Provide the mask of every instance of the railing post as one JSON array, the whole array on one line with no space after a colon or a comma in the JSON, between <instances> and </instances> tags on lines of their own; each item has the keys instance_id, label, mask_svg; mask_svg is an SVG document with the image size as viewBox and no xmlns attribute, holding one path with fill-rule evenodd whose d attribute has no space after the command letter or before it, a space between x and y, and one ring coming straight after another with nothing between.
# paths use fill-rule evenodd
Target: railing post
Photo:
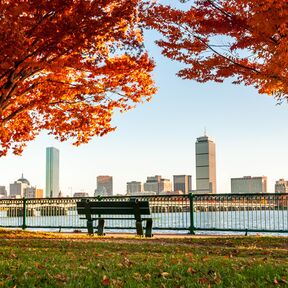
<instances>
[{"instance_id":1,"label":"railing post","mask_svg":"<svg viewBox=\"0 0 288 288\"><path fill-rule=\"evenodd\" d=\"M23 230L26 229L27 225L26 227L26 223L27 209L26 211L27 198L26 200L23 196L23 213L22 217L23 215L22 228Z\"/></svg>"},{"instance_id":2,"label":"railing post","mask_svg":"<svg viewBox=\"0 0 288 288\"><path fill-rule=\"evenodd\" d=\"M190 221L189 234L195 235L195 231L193 230L195 230L194 221L194 202L193 204L194 199L194 195L191 193L189 193L190 211Z\"/></svg>"}]
</instances>

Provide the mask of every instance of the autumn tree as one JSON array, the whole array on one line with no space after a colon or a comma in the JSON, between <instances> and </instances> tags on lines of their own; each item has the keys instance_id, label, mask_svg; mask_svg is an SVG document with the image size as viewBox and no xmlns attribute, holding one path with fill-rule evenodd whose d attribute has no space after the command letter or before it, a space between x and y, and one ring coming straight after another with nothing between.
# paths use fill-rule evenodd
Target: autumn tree
<instances>
[{"instance_id":1,"label":"autumn tree","mask_svg":"<svg viewBox=\"0 0 288 288\"><path fill-rule=\"evenodd\" d=\"M242 83L256 87L260 93L266 93L274 96L279 100L288 99L288 11L288 2L273 0L211 0L185 1L181 0L174 8L156 3L147 6L141 11L147 27L155 29L161 33L163 37L157 43L162 49L162 53L169 58L184 63L184 68L178 72L179 76L185 79L193 79L199 82L215 81L222 82L227 78L231 77L234 84ZM186 2L183 10L180 2Z\"/></svg>"},{"instance_id":2,"label":"autumn tree","mask_svg":"<svg viewBox=\"0 0 288 288\"><path fill-rule=\"evenodd\" d=\"M76 145L88 141L94 135L103 135L114 129L111 125L111 117L115 109L128 110L136 103L148 99L156 92L151 76L153 65L144 48L141 31L138 27L139 20L138 13L139 0L29 0L1 0L0 5L0 141L0 156L5 155L11 148L16 154L20 153L27 142L35 138L41 130L46 130L62 141L72 138Z\"/></svg>"}]
</instances>

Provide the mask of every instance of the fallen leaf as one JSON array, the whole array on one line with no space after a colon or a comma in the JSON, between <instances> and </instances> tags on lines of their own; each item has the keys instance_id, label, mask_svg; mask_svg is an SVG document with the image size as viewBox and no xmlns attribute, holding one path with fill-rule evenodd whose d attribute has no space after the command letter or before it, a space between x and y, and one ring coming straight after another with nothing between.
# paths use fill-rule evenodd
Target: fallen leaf
<instances>
[{"instance_id":1,"label":"fallen leaf","mask_svg":"<svg viewBox=\"0 0 288 288\"><path fill-rule=\"evenodd\" d=\"M138 281L141 281L142 279L142 277L140 273L134 273L133 276L134 279Z\"/></svg>"},{"instance_id":2,"label":"fallen leaf","mask_svg":"<svg viewBox=\"0 0 288 288\"><path fill-rule=\"evenodd\" d=\"M132 266L133 263L126 257L124 257L123 262L122 261L123 266L128 268L128 267Z\"/></svg>"},{"instance_id":3,"label":"fallen leaf","mask_svg":"<svg viewBox=\"0 0 288 288\"><path fill-rule=\"evenodd\" d=\"M89 268L85 266L79 266L79 269L86 270L90 269Z\"/></svg>"},{"instance_id":4,"label":"fallen leaf","mask_svg":"<svg viewBox=\"0 0 288 288\"><path fill-rule=\"evenodd\" d=\"M285 276L282 276L281 278L281 282L286 283L284 284L288 284L288 282Z\"/></svg>"},{"instance_id":5,"label":"fallen leaf","mask_svg":"<svg viewBox=\"0 0 288 288\"><path fill-rule=\"evenodd\" d=\"M204 277L200 278L198 280L199 285L200 284L208 284L209 283L209 279L208 279Z\"/></svg>"},{"instance_id":6,"label":"fallen leaf","mask_svg":"<svg viewBox=\"0 0 288 288\"><path fill-rule=\"evenodd\" d=\"M122 288L124 286L123 282L119 279L111 279L111 281L112 287L117 288Z\"/></svg>"},{"instance_id":7,"label":"fallen leaf","mask_svg":"<svg viewBox=\"0 0 288 288\"><path fill-rule=\"evenodd\" d=\"M188 273L195 274L197 271L191 267L188 267L187 272Z\"/></svg>"},{"instance_id":8,"label":"fallen leaf","mask_svg":"<svg viewBox=\"0 0 288 288\"><path fill-rule=\"evenodd\" d=\"M58 280L63 282L67 281L67 276L64 274L61 273L54 275L54 278Z\"/></svg>"},{"instance_id":9,"label":"fallen leaf","mask_svg":"<svg viewBox=\"0 0 288 288\"><path fill-rule=\"evenodd\" d=\"M168 277L169 275L169 273L167 272L161 272L160 275L164 278Z\"/></svg>"},{"instance_id":10,"label":"fallen leaf","mask_svg":"<svg viewBox=\"0 0 288 288\"><path fill-rule=\"evenodd\" d=\"M104 275L102 280L102 284L105 286L109 286L110 285L110 281L108 277L105 275Z\"/></svg>"},{"instance_id":11,"label":"fallen leaf","mask_svg":"<svg viewBox=\"0 0 288 288\"><path fill-rule=\"evenodd\" d=\"M219 274L215 272L215 275L214 273L213 278L216 284L219 285L221 284L222 280Z\"/></svg>"},{"instance_id":12,"label":"fallen leaf","mask_svg":"<svg viewBox=\"0 0 288 288\"><path fill-rule=\"evenodd\" d=\"M102 254L94 253L94 256L99 257L103 257L105 255Z\"/></svg>"},{"instance_id":13,"label":"fallen leaf","mask_svg":"<svg viewBox=\"0 0 288 288\"><path fill-rule=\"evenodd\" d=\"M42 263L36 262L34 264L36 268L41 269L45 269L46 267L41 264Z\"/></svg>"},{"instance_id":14,"label":"fallen leaf","mask_svg":"<svg viewBox=\"0 0 288 288\"><path fill-rule=\"evenodd\" d=\"M144 275L145 280L150 280L151 278L151 274L148 273Z\"/></svg>"}]
</instances>

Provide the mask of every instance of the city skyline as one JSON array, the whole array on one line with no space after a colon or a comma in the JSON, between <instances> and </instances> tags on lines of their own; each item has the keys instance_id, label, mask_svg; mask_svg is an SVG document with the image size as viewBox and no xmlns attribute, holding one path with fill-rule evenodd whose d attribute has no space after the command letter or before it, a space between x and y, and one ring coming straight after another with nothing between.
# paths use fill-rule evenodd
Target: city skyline
<instances>
[{"instance_id":1,"label":"city skyline","mask_svg":"<svg viewBox=\"0 0 288 288\"><path fill-rule=\"evenodd\" d=\"M132 186L138 186L135 192L149 192L154 191L153 193L159 194L159 187L156 189L145 189L145 185L151 184L149 182L153 183L165 181L166 184L161 188L165 192L182 190L183 193L188 193L188 191L195 193L211 193L215 194L216 183L215 179L216 173L215 164L216 166L215 149L215 143L206 134L206 128L204 134L204 135L197 138L195 145L195 154L196 174L195 179L196 185L196 189L192 189L192 175L173 175L173 183L170 178L166 179L159 175L151 176L147 176L146 182L138 181L132 181L126 182L126 189L124 193L113 193L113 175L100 175L96 176L96 188L94 191L94 196L100 195L109 196L122 194L125 195L133 194L135 187L129 192L128 186L132 184ZM72 195L77 194L93 196L90 192L85 191L81 188L81 192L75 192L72 187L68 187L69 191L68 193L60 195L59 182L59 155L60 151L54 147L46 147L46 197L55 197L68 196L72 197ZM265 193L269 192L274 193L279 193L278 188L276 188L277 182L279 187L284 184L288 183L285 179L281 178L275 181L274 187L274 191L267 191L267 176L239 176L230 179L231 183L231 188L229 192L219 192L222 193L252 193ZM58 194L52 195L47 195L47 188L49 185L50 173L57 177L53 177L57 180L52 186L57 187ZM199 181L199 177L197 177L197 170L203 168L208 169L204 174L209 176L206 180L208 180L208 184L203 185L203 178L200 177L201 182L197 189L197 181ZM11 192L11 187L15 184L9 183L10 189L6 196L14 196L13 192ZM17 181L24 182L29 184L28 180L23 178L23 172L22 174L22 178L13 183L18 183ZM264 179L265 183L260 185L257 181L259 180ZM264 184L263 192L259 187ZM248 185L247 179L253 181ZM168 184L169 190L163 187ZM202 157L199 161L199 154ZM242 189L247 186L249 189ZM236 181L241 181L237 185ZM212 174L212 178L208 178L210 177L211 172ZM202 159L204 155L207 158ZM0 186L0 187L4 188L7 186ZM180 186L185 189L180 189ZM203 171L201 169L201 176ZM209 186L208 191L206 188ZM208 165L202 165L203 163ZM24 193L20 193L20 196Z\"/></svg>"},{"instance_id":2,"label":"city skyline","mask_svg":"<svg viewBox=\"0 0 288 288\"><path fill-rule=\"evenodd\" d=\"M27 144L21 157L9 154L0 158L0 185L8 186L22 173L38 187L45 188L45 150L47 146L57 147L61 152L61 179L60 188L65 196L72 191L86 191L93 196L95 188L95 176L100 175L113 175L114 193L124 194L126 190L126 183L135 180L144 182L146 175L161 175L165 178L172 179L173 175L192 175L192 189L196 189L195 152L195 141L203 132L204 127L207 127L207 134L212 136L217 146L217 193L230 193L230 178L252 175L259 176L264 175L268 177L268 192L273 192L275 181L281 178L288 179L288 156L287 152L288 135L284 127L288 120L288 106L285 102L281 105L276 105L276 100L266 95L259 95L255 89L241 85L236 86L227 81L221 84L213 83L201 84L186 80L179 79L175 74L181 65L163 57L152 41L157 38L157 34L149 32L148 36L147 47L155 59L157 65L154 73L156 84L159 88L158 92L149 103L140 104L133 110L126 113L115 113L113 123L117 130L101 138L95 138L89 143L78 147L72 146L70 142L60 142L42 132L35 141Z\"/></svg>"}]
</instances>

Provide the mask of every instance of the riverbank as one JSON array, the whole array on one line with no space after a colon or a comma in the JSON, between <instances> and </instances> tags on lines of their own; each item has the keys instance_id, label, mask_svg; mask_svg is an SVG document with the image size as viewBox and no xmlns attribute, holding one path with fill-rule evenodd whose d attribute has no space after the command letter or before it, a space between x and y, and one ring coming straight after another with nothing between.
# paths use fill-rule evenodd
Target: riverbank
<instances>
[{"instance_id":1,"label":"riverbank","mask_svg":"<svg viewBox=\"0 0 288 288\"><path fill-rule=\"evenodd\" d=\"M288 244L287 237L268 237L250 236L246 237L208 236L156 236L151 239L138 238L132 235L116 234L105 237L92 237L82 234L40 233L10 230L0 230L0 287L128 287L271 287L275 286L288 287Z\"/></svg>"}]
</instances>

